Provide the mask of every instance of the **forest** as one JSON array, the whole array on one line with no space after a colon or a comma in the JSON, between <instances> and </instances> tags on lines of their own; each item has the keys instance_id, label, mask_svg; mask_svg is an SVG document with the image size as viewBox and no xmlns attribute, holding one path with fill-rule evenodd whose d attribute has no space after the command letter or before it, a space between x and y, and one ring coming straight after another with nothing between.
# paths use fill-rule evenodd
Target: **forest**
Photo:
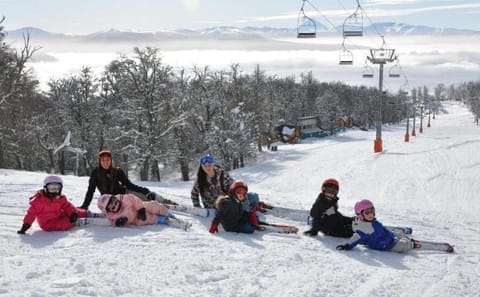
<instances>
[{"instance_id":1,"label":"forest","mask_svg":"<svg viewBox=\"0 0 480 297\"><path fill-rule=\"evenodd\" d=\"M425 86L414 87L410 90L401 90L397 93L381 92L376 88L347 85L341 82L320 82L308 71L299 76L281 77L265 74L260 65L251 73L242 73L239 64L232 64L228 69L213 71L206 67L173 71L172 67L162 62L160 49L151 47L134 48L131 56L120 56L108 64L101 75L95 76L87 65L78 73L60 79L50 80L47 91L40 91L38 82L28 63L38 49L30 44L29 36L25 36L22 50L11 48L5 41L3 18L0 22L0 168L5 168L86 176L98 163L97 152L103 149L112 150L116 165L128 171L135 170L141 180L161 180L161 168L170 168L180 174L182 180L189 180L198 166L198 158L207 153L212 154L227 170L242 167L264 149L265 140L273 139L276 127L283 122L295 123L299 117L316 116L319 120L319 128L331 133L337 127L339 119L350 117L356 127L373 128L380 107L382 109L382 124L394 124L409 118L438 113L442 100L461 100L471 108L477 123L480 112L480 82L467 82L457 85L438 84L432 92Z\"/></svg>"}]
</instances>

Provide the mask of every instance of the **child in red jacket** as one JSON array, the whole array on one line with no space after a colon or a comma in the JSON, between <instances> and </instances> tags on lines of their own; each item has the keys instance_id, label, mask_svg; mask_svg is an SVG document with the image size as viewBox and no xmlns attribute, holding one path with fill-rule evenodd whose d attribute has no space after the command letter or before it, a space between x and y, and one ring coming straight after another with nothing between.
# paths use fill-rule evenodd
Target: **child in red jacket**
<instances>
[{"instance_id":1,"label":"child in red jacket","mask_svg":"<svg viewBox=\"0 0 480 297\"><path fill-rule=\"evenodd\" d=\"M24 234L31 226L35 219L42 230L47 231L64 231L69 230L75 226L78 218L87 216L87 210L83 209L77 208L69 201L65 195L61 194L63 186L63 180L59 177L54 175L45 177L43 184L43 188L30 198L30 206L24 218L22 228L16 232L19 234Z\"/></svg>"}]
</instances>

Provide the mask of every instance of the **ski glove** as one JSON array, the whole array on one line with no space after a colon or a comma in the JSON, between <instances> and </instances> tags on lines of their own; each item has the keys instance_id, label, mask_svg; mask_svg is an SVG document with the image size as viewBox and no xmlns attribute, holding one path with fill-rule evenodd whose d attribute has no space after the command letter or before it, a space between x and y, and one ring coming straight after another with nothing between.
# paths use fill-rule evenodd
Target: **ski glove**
<instances>
[{"instance_id":1,"label":"ski glove","mask_svg":"<svg viewBox=\"0 0 480 297\"><path fill-rule=\"evenodd\" d=\"M29 224L24 223L21 228L21 229L17 231L17 234L23 234L21 235L25 234L25 232L32 226Z\"/></svg>"},{"instance_id":2,"label":"ski glove","mask_svg":"<svg viewBox=\"0 0 480 297\"><path fill-rule=\"evenodd\" d=\"M75 223L76 222L78 218L78 214L76 213L72 213L69 218L69 220L71 223Z\"/></svg>"},{"instance_id":3,"label":"ski glove","mask_svg":"<svg viewBox=\"0 0 480 297\"><path fill-rule=\"evenodd\" d=\"M336 250L349 250L351 249L349 245L347 244L343 244L345 245L340 245L336 246Z\"/></svg>"},{"instance_id":4,"label":"ski glove","mask_svg":"<svg viewBox=\"0 0 480 297\"><path fill-rule=\"evenodd\" d=\"M144 207L140 209L137 212L137 218L143 221L145 221L147 219L146 214L146 208Z\"/></svg>"},{"instance_id":5,"label":"ski glove","mask_svg":"<svg viewBox=\"0 0 480 297\"><path fill-rule=\"evenodd\" d=\"M211 234L218 233L218 223L217 223L213 221L212 221L211 225L209 229L209 231Z\"/></svg>"},{"instance_id":6,"label":"ski glove","mask_svg":"<svg viewBox=\"0 0 480 297\"><path fill-rule=\"evenodd\" d=\"M157 194L154 192L150 192L146 194L146 196L147 200L152 200L150 201L156 200L156 198Z\"/></svg>"},{"instance_id":7,"label":"ski glove","mask_svg":"<svg viewBox=\"0 0 480 297\"><path fill-rule=\"evenodd\" d=\"M318 235L318 231L317 231L313 229L306 231L302 234L309 236L316 236Z\"/></svg>"},{"instance_id":8,"label":"ski glove","mask_svg":"<svg viewBox=\"0 0 480 297\"><path fill-rule=\"evenodd\" d=\"M115 225L116 227L120 227L125 225L127 223L128 219L127 217L121 217L119 218L115 221Z\"/></svg>"}]
</instances>

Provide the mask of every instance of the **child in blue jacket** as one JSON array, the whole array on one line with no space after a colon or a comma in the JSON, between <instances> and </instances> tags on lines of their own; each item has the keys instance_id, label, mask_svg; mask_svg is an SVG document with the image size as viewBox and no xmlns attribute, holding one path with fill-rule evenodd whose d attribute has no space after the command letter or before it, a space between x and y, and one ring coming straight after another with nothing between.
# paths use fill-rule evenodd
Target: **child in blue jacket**
<instances>
[{"instance_id":1,"label":"child in blue jacket","mask_svg":"<svg viewBox=\"0 0 480 297\"><path fill-rule=\"evenodd\" d=\"M392 251L402 253L407 252L413 248L417 248L413 240L401 232L393 232L384 227L375 217L375 209L373 203L369 200L364 199L355 204L355 212L357 216L352 223L352 228L354 233L347 243L336 247L337 250L349 250L353 248L358 244L366 244L370 249Z\"/></svg>"}]
</instances>

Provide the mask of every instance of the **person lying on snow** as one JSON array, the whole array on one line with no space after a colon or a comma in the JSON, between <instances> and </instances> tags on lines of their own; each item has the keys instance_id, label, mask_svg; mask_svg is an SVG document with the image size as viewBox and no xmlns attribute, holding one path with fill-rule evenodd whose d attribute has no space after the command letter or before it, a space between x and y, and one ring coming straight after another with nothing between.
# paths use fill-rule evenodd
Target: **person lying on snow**
<instances>
[{"instance_id":1,"label":"person lying on snow","mask_svg":"<svg viewBox=\"0 0 480 297\"><path fill-rule=\"evenodd\" d=\"M372 249L386 251L391 251L400 253L404 253L414 248L419 248L413 239L410 238L400 231L391 231L384 227L375 217L375 209L373 204L370 200L364 199L356 203L354 208L355 208L356 217L353 222L352 226L354 233L347 243L336 247L337 250L349 250L360 244L364 244Z\"/></svg>"},{"instance_id":2,"label":"person lying on snow","mask_svg":"<svg viewBox=\"0 0 480 297\"><path fill-rule=\"evenodd\" d=\"M168 212L168 208L156 201L143 201L138 197L132 194L122 194L118 195L104 194L98 200L98 207L102 212L106 213L106 218L110 220L113 226L120 227L130 225L134 225L138 226L160 224L168 224L172 223L174 216Z\"/></svg>"},{"instance_id":3,"label":"person lying on snow","mask_svg":"<svg viewBox=\"0 0 480 297\"><path fill-rule=\"evenodd\" d=\"M337 237L343 237L348 238L353 235L352 225L353 217L346 217L338 211L338 202L339 198L337 195L339 191L339 183L336 179L330 178L324 181L322 185L322 190L311 208L310 215L313 219L312 229L304 232L305 235L316 236L320 230L325 235Z\"/></svg>"},{"instance_id":4,"label":"person lying on snow","mask_svg":"<svg viewBox=\"0 0 480 297\"><path fill-rule=\"evenodd\" d=\"M250 208L250 204L248 202L248 211L246 208L244 203L247 198L248 187L246 183L238 179L237 181L233 182L229 189L229 195L222 196L218 197L215 203L215 207L217 210L216 216L212 221L209 232L213 234L218 232L218 225L221 224L225 231L250 234L256 230L260 230L264 229L260 226L256 212L257 208L255 207Z\"/></svg>"},{"instance_id":5,"label":"person lying on snow","mask_svg":"<svg viewBox=\"0 0 480 297\"><path fill-rule=\"evenodd\" d=\"M22 228L16 232L19 234L24 234L31 226L36 219L38 224L43 231L66 231L71 229L76 226L76 222L79 217L87 217L88 211L84 209L78 208L73 205L62 192L63 186L63 180L58 176L52 175L46 177L43 182L43 188L30 198L29 204L30 205L24 218Z\"/></svg>"}]
</instances>

